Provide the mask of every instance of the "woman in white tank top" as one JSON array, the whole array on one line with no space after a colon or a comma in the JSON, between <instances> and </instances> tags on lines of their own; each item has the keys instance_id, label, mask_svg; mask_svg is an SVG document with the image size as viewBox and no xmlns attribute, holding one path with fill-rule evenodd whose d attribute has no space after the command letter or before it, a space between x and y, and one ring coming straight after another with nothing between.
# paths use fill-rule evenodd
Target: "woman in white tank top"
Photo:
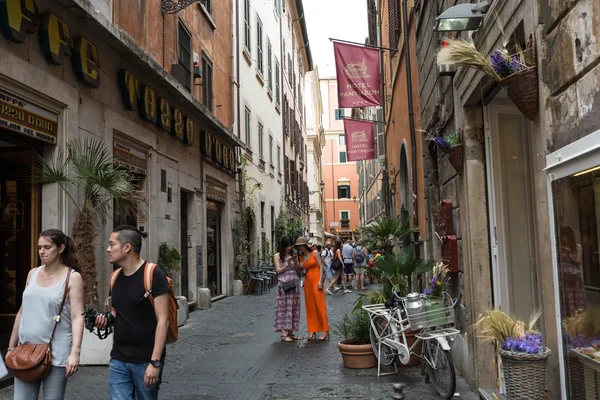
<instances>
[{"instance_id":1,"label":"woman in white tank top","mask_svg":"<svg viewBox=\"0 0 600 400\"><path fill-rule=\"evenodd\" d=\"M43 265L30 271L27 278L27 284L23 295L22 304L14 323L8 351L12 351L19 343L31 343L36 344L48 342L55 323L54 317L58 314L64 293L67 274L71 267L68 293L52 343L52 365L50 373L42 380L37 382L28 382L15 378L14 389L14 400L37 399L42 386L45 399L64 400L67 378L78 370L84 325L83 284L74 249L73 240L59 230L51 229L41 233L38 243L38 251Z\"/></svg>"}]
</instances>

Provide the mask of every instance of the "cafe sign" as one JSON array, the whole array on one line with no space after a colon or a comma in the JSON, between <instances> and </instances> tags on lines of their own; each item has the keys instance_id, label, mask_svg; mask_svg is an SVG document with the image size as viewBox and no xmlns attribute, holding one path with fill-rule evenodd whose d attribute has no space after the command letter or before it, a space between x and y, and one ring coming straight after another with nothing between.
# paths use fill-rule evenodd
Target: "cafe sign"
<instances>
[{"instance_id":1,"label":"cafe sign","mask_svg":"<svg viewBox=\"0 0 600 400\"><path fill-rule=\"evenodd\" d=\"M40 15L34 0L0 0L0 27L5 37L15 43L21 44L25 42L26 36L35 32L36 26L39 26L40 40L43 53L48 63L54 65L63 65L66 57L71 57L75 74L81 82L92 88L98 88L100 84L99 65L99 54L97 46L82 36L73 36L69 25L52 12L47 12Z\"/></svg>"},{"instance_id":2,"label":"cafe sign","mask_svg":"<svg viewBox=\"0 0 600 400\"><path fill-rule=\"evenodd\" d=\"M125 168L134 173L138 174L147 175L146 166L147 162L145 153L115 140L113 147L113 158L116 165Z\"/></svg>"},{"instance_id":3,"label":"cafe sign","mask_svg":"<svg viewBox=\"0 0 600 400\"><path fill-rule=\"evenodd\" d=\"M7 129L38 140L55 145L57 144L57 129L58 115L10 94L0 90L0 126Z\"/></svg>"},{"instance_id":4,"label":"cafe sign","mask_svg":"<svg viewBox=\"0 0 600 400\"><path fill-rule=\"evenodd\" d=\"M201 151L205 158L217 165L225 169L231 174L235 174L236 168L235 152L233 147L228 146L213 136L210 132L204 131L200 132L201 147Z\"/></svg>"}]
</instances>

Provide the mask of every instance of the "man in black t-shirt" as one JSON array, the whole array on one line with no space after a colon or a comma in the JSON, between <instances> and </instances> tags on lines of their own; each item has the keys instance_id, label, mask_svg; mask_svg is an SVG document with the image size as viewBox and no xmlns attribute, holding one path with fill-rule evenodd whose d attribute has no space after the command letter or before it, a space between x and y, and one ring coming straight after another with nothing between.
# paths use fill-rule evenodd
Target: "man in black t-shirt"
<instances>
[{"instance_id":1,"label":"man in black t-shirt","mask_svg":"<svg viewBox=\"0 0 600 400\"><path fill-rule=\"evenodd\" d=\"M157 267L153 272L152 287L147 294L144 285L144 274L148 263L140 258L142 239L141 233L134 226L120 226L111 233L107 250L110 262L122 267L115 280L111 291L112 313L115 317L114 328L114 340L109 369L109 380L111 400L157 400L161 379L168 325L169 286L163 272ZM96 320L96 327L107 328L107 319L99 314ZM148 298L149 293L153 296L154 307Z\"/></svg>"}]
</instances>

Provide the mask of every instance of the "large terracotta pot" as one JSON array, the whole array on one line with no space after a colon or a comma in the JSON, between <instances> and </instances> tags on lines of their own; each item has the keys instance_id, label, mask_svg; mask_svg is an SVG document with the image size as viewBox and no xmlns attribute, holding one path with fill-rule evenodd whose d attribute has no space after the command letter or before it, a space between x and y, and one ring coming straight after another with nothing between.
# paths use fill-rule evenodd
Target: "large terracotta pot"
<instances>
[{"instance_id":1,"label":"large terracotta pot","mask_svg":"<svg viewBox=\"0 0 600 400\"><path fill-rule=\"evenodd\" d=\"M377 360L373 351L371 344L362 344L358 345L354 344L349 344L347 340L342 340L338 342L338 348L342 356L345 368L361 369L374 368L377 364Z\"/></svg>"},{"instance_id":2,"label":"large terracotta pot","mask_svg":"<svg viewBox=\"0 0 600 400\"><path fill-rule=\"evenodd\" d=\"M420 357L413 354L410 358L408 364L403 364L397 357L395 362L398 367L405 366L412 366L420 364ZM407 345L409 350L417 340L415 336L416 331L408 331L404 334L406 335ZM413 350L414 353L419 354L421 353L422 343L420 342Z\"/></svg>"}]
</instances>

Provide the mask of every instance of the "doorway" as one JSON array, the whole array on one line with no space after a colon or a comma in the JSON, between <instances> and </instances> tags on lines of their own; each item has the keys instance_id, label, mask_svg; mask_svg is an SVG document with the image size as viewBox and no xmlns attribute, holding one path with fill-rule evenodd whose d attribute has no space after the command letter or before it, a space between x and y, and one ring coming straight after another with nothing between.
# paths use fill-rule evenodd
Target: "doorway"
<instances>
[{"instance_id":1,"label":"doorway","mask_svg":"<svg viewBox=\"0 0 600 400\"><path fill-rule=\"evenodd\" d=\"M221 259L221 203L207 200L206 212L207 228L206 236L207 238L207 286L211 292L211 296L214 297L222 294L222 282Z\"/></svg>"},{"instance_id":2,"label":"doorway","mask_svg":"<svg viewBox=\"0 0 600 400\"><path fill-rule=\"evenodd\" d=\"M188 252L188 192L182 190L180 193L180 235L180 244L181 266L181 295L186 297L189 300L192 296L189 290Z\"/></svg>"},{"instance_id":3,"label":"doorway","mask_svg":"<svg viewBox=\"0 0 600 400\"><path fill-rule=\"evenodd\" d=\"M526 321L538 307L535 242L532 191L532 175L530 161L531 153L527 120L513 105L490 105L486 110L485 139L489 205L490 237L492 259L494 302L496 307Z\"/></svg>"},{"instance_id":4,"label":"doorway","mask_svg":"<svg viewBox=\"0 0 600 400\"><path fill-rule=\"evenodd\" d=\"M6 349L8 345L14 321L22 301L22 294L25 288L27 275L31 268L39 264L37 254L37 236L39 232L39 192L37 188L32 186L30 180L26 178L27 171L31 168L33 161L32 149L5 141L0 136L0 349Z\"/></svg>"}]
</instances>

